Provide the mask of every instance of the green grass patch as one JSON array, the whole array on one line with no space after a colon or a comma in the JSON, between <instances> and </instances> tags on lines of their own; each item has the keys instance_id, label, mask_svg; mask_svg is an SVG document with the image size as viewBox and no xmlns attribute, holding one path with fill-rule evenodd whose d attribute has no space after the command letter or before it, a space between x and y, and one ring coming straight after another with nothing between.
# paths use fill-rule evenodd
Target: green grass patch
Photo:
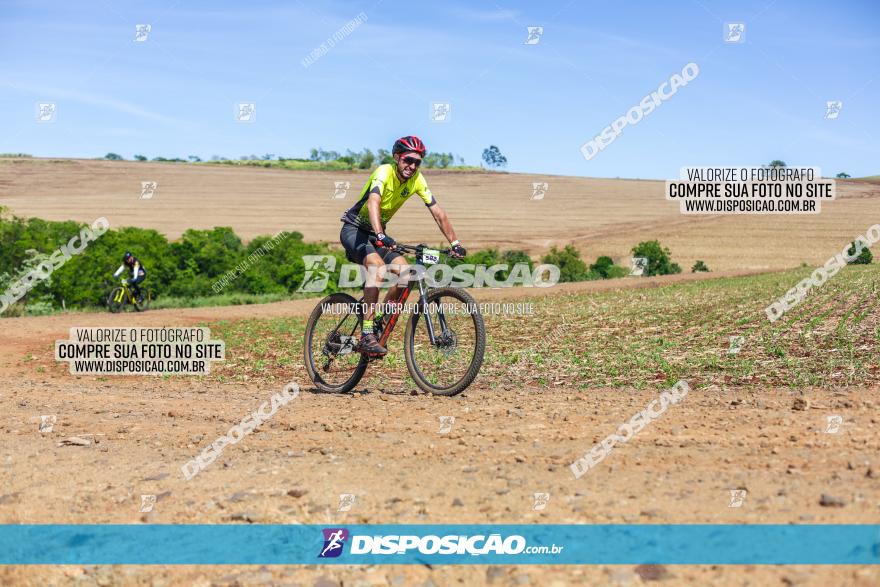
<instances>
[{"instance_id":1,"label":"green grass patch","mask_svg":"<svg viewBox=\"0 0 880 587\"><path fill-rule=\"evenodd\" d=\"M485 315L488 345L478 384L509 387L566 385L581 388L628 386L642 387L670 385L681 377L694 385L740 386L757 385L790 387L874 384L880 382L877 346L880 336L880 317L867 309L876 308L880 266L849 266L824 285L813 289L800 305L772 324L763 309L809 273L809 268L779 273L676 284L657 288L563 295L533 300L534 315ZM216 374L232 380L264 376L307 383L301 355L305 318L276 318L207 324L227 345L227 363L215 366ZM391 339L389 360L372 364L368 373L375 383L392 379L406 385L402 346L403 319ZM745 336L740 352L729 354L729 335Z\"/></svg>"}]
</instances>

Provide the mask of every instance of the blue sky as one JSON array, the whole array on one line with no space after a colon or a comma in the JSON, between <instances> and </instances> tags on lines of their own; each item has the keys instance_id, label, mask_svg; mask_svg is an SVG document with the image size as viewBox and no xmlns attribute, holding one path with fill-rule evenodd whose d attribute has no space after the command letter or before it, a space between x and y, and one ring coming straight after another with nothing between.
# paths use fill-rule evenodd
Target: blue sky
<instances>
[{"instance_id":1,"label":"blue sky","mask_svg":"<svg viewBox=\"0 0 880 587\"><path fill-rule=\"evenodd\" d=\"M683 166L754 165L778 158L791 164L818 166L827 174L845 171L855 176L880 174L880 2L759 1L599 2L409 2L147 2L53 2L0 0L0 152L27 152L36 156L95 157L108 153L173 157L277 153L289 157L306 156L311 146L337 150L386 147L402 134L418 134L432 151L451 151L477 165L484 147L495 143L508 158L510 171L605 177L670 178ZM698 77L588 162L579 147L692 60L701 67ZM368 19L307 68L301 60L362 11ZM57 104L57 120L49 125L35 122L35 103L44 101ZM723 43L722 32L726 21L746 24L744 43ZM233 113L237 102L256 102L256 123L235 123ZM450 122L431 122L430 102L450 102ZM826 100L841 100L844 105L837 119L824 119ZM527 26L544 26L539 44L526 45ZM153 27L146 42L133 42L136 23Z\"/></svg>"}]
</instances>

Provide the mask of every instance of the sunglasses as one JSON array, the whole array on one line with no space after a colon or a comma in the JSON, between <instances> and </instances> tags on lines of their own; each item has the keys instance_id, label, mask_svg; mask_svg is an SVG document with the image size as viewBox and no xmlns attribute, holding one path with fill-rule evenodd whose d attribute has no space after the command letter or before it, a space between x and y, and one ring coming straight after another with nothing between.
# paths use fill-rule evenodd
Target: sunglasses
<instances>
[{"instance_id":1,"label":"sunglasses","mask_svg":"<svg viewBox=\"0 0 880 587\"><path fill-rule=\"evenodd\" d=\"M418 168L421 164L422 163L422 159L409 156L402 158L403 162L408 165L414 165Z\"/></svg>"}]
</instances>

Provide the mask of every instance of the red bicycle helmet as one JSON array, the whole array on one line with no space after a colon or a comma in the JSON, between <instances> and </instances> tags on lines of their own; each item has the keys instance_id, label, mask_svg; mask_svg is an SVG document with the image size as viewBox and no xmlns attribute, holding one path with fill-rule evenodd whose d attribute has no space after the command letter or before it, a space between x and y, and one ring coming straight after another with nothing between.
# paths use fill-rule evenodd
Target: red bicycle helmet
<instances>
[{"instance_id":1,"label":"red bicycle helmet","mask_svg":"<svg viewBox=\"0 0 880 587\"><path fill-rule=\"evenodd\" d=\"M396 154L406 152L413 152L417 153L421 156L424 157L426 153L426 147L422 141L416 136L406 136L397 140L394 144L392 150L392 154Z\"/></svg>"}]
</instances>

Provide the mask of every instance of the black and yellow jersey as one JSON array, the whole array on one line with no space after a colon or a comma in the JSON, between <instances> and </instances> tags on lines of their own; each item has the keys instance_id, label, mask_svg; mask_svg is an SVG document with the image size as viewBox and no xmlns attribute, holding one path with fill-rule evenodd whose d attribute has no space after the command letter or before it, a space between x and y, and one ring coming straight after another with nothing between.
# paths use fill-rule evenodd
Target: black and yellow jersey
<instances>
[{"instance_id":1,"label":"black and yellow jersey","mask_svg":"<svg viewBox=\"0 0 880 587\"><path fill-rule=\"evenodd\" d=\"M368 179L357 202L345 212L341 218L343 222L355 225L368 231L372 231L366 204L371 191L378 186L381 199L380 206L381 221L383 228L400 207L414 194L419 196L426 206L432 206L436 202L422 174L418 171L407 181L401 181L392 164L383 164L376 168Z\"/></svg>"}]
</instances>

